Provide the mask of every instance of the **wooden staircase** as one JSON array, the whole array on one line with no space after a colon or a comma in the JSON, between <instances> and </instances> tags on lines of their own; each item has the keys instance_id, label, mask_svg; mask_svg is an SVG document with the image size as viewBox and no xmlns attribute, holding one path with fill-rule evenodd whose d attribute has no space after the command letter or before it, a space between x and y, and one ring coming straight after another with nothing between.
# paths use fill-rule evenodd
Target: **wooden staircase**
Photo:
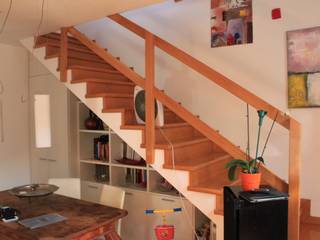
<instances>
[{"instance_id":1,"label":"wooden staircase","mask_svg":"<svg viewBox=\"0 0 320 240\"><path fill-rule=\"evenodd\" d=\"M224 185L236 184L229 181L227 177L227 171L224 166L232 157L213 142L206 137L189 124L184 121L172 111L165 107L164 112L164 127L156 127L155 136L155 149L164 149L165 155L165 161L164 168L170 169L174 168L171 143L174 149L174 154L175 168L179 170L190 171L190 177L189 190L215 194L221 194ZM134 115L133 98L133 91L135 84L114 68L109 64L105 62L78 40L72 37L68 37L68 44L70 48L68 52L68 69L70 69L72 74L72 84L82 83L86 83L87 87L86 98L103 98L103 107L102 112L122 112L122 118L121 128L128 130L142 130L143 141L140 146L145 148L145 125L138 124ZM35 48L46 47L46 59L54 58L58 58L60 53L60 35L56 33L52 33L38 37L35 43Z\"/></svg>"},{"instance_id":2,"label":"wooden staircase","mask_svg":"<svg viewBox=\"0 0 320 240\"><path fill-rule=\"evenodd\" d=\"M177 102L172 99L162 91L156 88L148 82L148 76L152 76L152 71L146 69L146 79L135 73L133 68L126 67L119 59L112 56L107 49L103 49L79 32L74 28L64 28L61 33L51 33L35 38L34 48L40 48L45 47L45 59L58 59L59 63L57 69L60 73L61 82L66 82L70 73L72 85L85 84L86 88L85 98L90 99L102 98L102 113L121 113L121 130L129 130L141 131L142 135L141 147L146 149L148 162L153 163L153 150L164 150L164 169L175 169L188 172L189 176L188 190L202 193L213 194L217 196L215 214L223 214L223 207L222 190L225 185L239 184L228 180L225 165L232 158L248 158L245 153L215 130L211 128ZM197 70L228 91L257 108L267 110L271 118L279 114L278 123L292 131L290 138L290 174L289 185L266 168L262 168L263 182L283 191L289 191L291 195L290 210L290 216L293 220L289 222L290 240L299 240L300 201L299 188L299 125L296 121L257 97L240 87L236 89L237 85L200 62L189 56L185 53L153 35L119 15L109 17L144 38L151 40L151 45L174 52L174 57ZM146 89L146 99L157 99L165 105L164 114L164 127L149 127L155 125L150 118L155 115L147 109L147 125L139 125L135 119L133 103L133 90L136 84ZM146 47L147 60L153 54ZM294 189L290 192L290 183L294 184ZM214 81L211 73L215 73Z\"/></svg>"},{"instance_id":3,"label":"wooden staircase","mask_svg":"<svg viewBox=\"0 0 320 240\"><path fill-rule=\"evenodd\" d=\"M231 182L228 180L227 173L225 166L233 157L174 113L165 107L164 112L164 127L156 127L155 134L155 148L164 150L165 158L164 168L181 170L189 172L189 190L194 191L208 193L222 196L223 186L236 184L239 182ZM103 107L102 112L106 113L111 112L122 112L122 117L121 128L127 130L142 130L142 139L141 148L146 148L145 137L145 125L138 124L134 115L133 92L135 84L127 78L120 72L104 61L98 56L75 38L68 36L68 43L69 48L68 53L68 69L71 69L72 79L71 84L86 83L87 89L86 98L103 98ZM35 48L46 47L46 59L55 58L59 58L60 50L60 35L56 33L52 33L38 37L35 43ZM215 212L222 215L222 204ZM172 145L174 150L174 156L172 152Z\"/></svg>"}]
</instances>

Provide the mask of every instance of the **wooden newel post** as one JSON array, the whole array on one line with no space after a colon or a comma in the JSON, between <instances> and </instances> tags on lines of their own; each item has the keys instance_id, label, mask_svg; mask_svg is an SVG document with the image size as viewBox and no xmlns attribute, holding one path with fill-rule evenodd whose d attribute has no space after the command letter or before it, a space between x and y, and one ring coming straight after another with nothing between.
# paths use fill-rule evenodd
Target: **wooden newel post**
<instances>
[{"instance_id":1,"label":"wooden newel post","mask_svg":"<svg viewBox=\"0 0 320 240\"><path fill-rule=\"evenodd\" d=\"M61 32L60 47L60 52L59 65L60 75L60 79L62 82L66 82L67 81L67 77L68 59L68 28L61 28Z\"/></svg>"},{"instance_id":2,"label":"wooden newel post","mask_svg":"<svg viewBox=\"0 0 320 240\"><path fill-rule=\"evenodd\" d=\"M290 123L289 146L289 196L290 194L289 203L289 210L288 231L289 235L288 236L288 240L299 240L300 228L300 202L301 198L300 193L300 161L301 155L300 157L301 151L300 147L301 131L301 127L299 123L294 119L290 119Z\"/></svg>"},{"instance_id":3,"label":"wooden newel post","mask_svg":"<svg viewBox=\"0 0 320 240\"><path fill-rule=\"evenodd\" d=\"M146 125L145 129L146 133L146 161L150 164L154 163L155 153L154 149L155 143L155 102L154 91L155 69L155 52L154 37L151 33L147 32L146 35L145 47L146 57L145 61L146 81L145 85L146 101Z\"/></svg>"}]
</instances>

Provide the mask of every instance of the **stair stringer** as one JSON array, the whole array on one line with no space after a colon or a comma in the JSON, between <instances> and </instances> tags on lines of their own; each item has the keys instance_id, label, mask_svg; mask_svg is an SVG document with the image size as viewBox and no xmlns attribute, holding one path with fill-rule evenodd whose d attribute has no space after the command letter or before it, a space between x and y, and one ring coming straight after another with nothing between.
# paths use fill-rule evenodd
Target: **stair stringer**
<instances>
[{"instance_id":1,"label":"stair stringer","mask_svg":"<svg viewBox=\"0 0 320 240\"><path fill-rule=\"evenodd\" d=\"M152 167L167 180L177 189L194 205L212 220L216 225L216 240L223 240L223 216L214 214L216 203L216 196L212 194L202 193L187 190L189 183L189 173L186 171L173 170L163 168L164 160L164 151L162 150L156 149L155 154L155 161ZM103 106L103 102L102 98L86 98L87 87L85 83L71 84L71 71L68 69L67 76L67 82L62 83L102 120L121 138L142 157L145 158L146 152L140 145L142 142L142 130L125 130L121 129L122 113L102 113ZM21 41L22 45L58 79L56 80L60 80L60 74L57 70L58 62L58 58L49 59L45 59L45 47L34 49L34 38L32 37L22 40Z\"/></svg>"}]
</instances>

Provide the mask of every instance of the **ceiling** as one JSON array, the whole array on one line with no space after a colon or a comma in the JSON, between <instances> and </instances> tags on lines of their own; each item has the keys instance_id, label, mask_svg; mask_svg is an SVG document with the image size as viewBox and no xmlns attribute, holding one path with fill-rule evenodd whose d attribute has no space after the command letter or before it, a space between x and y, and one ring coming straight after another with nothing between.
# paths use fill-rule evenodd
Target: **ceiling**
<instances>
[{"instance_id":1,"label":"ceiling","mask_svg":"<svg viewBox=\"0 0 320 240\"><path fill-rule=\"evenodd\" d=\"M44 1L43 22L40 29L41 34L55 31L64 26L71 26L92 20L99 19L112 14L117 13L124 12L131 9L138 8L165 1L164 0L12 0L12 8L5 28L0 37L0 42L10 44L17 44L20 39L32 36L37 34L42 12L42 2ZM2 25L9 7L10 0L0 0L0 25Z\"/></svg>"}]
</instances>

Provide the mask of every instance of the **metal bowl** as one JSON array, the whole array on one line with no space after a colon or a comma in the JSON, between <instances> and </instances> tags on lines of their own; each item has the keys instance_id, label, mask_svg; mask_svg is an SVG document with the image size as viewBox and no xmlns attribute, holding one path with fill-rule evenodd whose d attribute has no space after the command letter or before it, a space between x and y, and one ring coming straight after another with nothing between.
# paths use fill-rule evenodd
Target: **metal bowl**
<instances>
[{"instance_id":1,"label":"metal bowl","mask_svg":"<svg viewBox=\"0 0 320 240\"><path fill-rule=\"evenodd\" d=\"M60 188L56 186L49 184L28 184L30 185L25 185L13 188L10 190L9 191L11 194L21 198L27 197L25 198L37 197L46 196L52 194Z\"/></svg>"}]
</instances>

